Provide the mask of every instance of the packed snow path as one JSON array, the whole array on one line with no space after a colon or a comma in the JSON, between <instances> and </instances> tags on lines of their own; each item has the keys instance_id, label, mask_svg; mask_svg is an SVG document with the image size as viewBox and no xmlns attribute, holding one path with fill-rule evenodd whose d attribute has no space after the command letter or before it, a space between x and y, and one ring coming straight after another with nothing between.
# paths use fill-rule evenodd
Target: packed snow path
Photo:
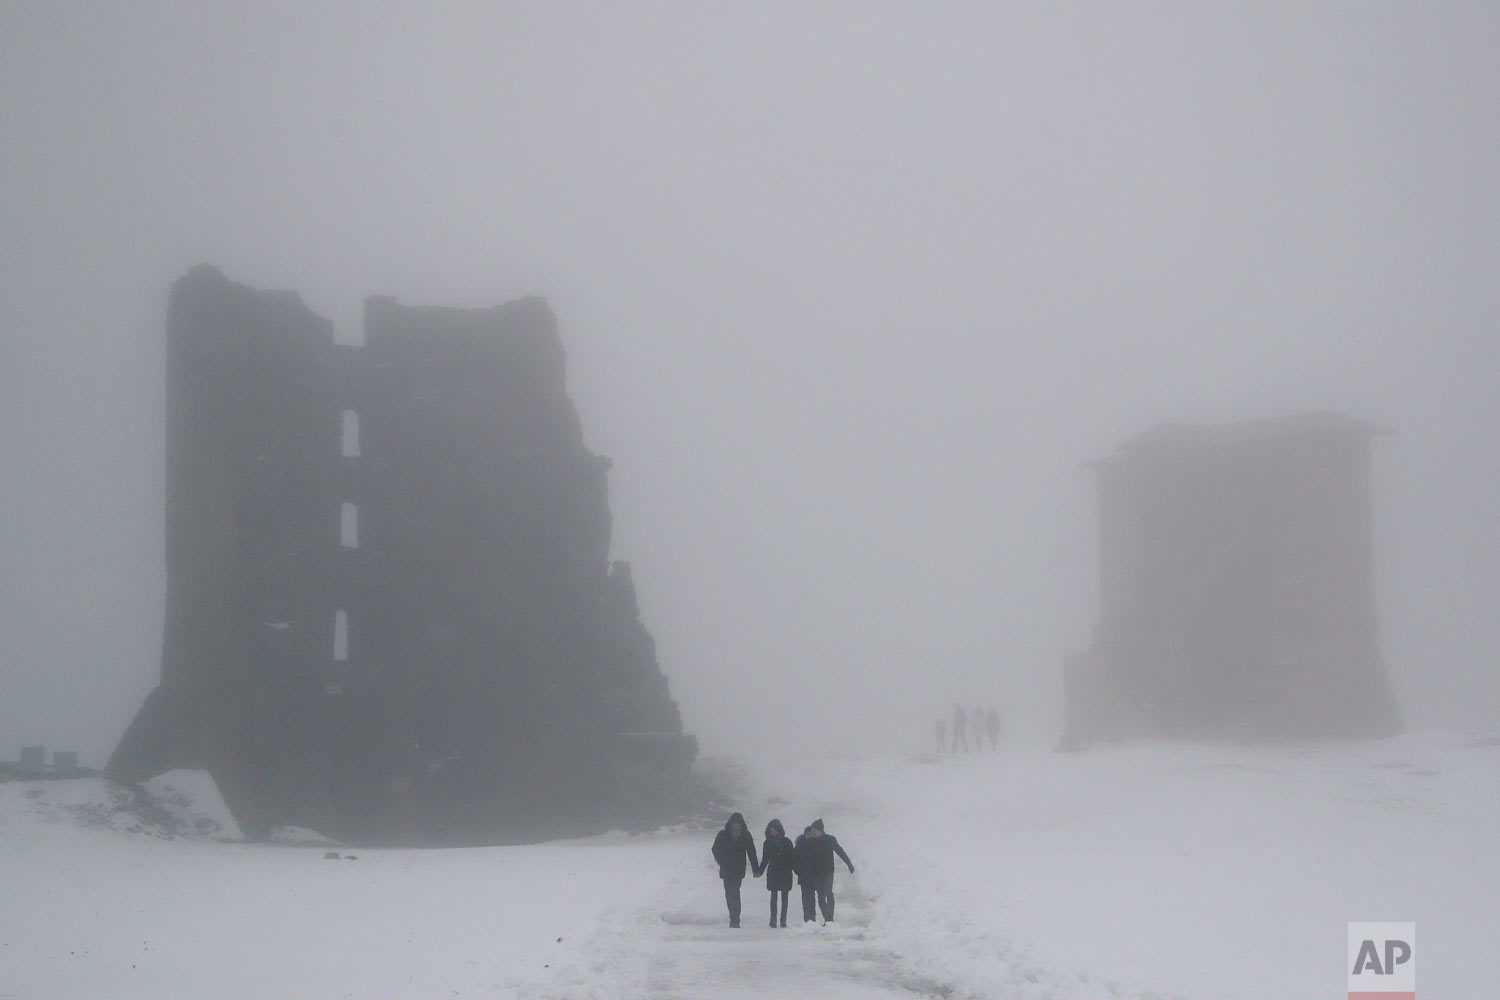
<instances>
[{"instance_id":1,"label":"packed snow path","mask_svg":"<svg viewBox=\"0 0 1500 1000\"><path fill-rule=\"evenodd\" d=\"M789 893L786 928L768 926L771 896L763 879L746 878L742 886L742 927L730 928L721 883L706 847L714 830L684 838L684 858L701 858L701 863L684 865L663 890L659 916L641 944L650 956L644 975L644 995L652 1000L727 1000L801 995L840 1000L881 1000L946 995L950 992L937 983L925 983L903 971L897 954L883 943L873 924L874 909L860 877L838 870L835 876L836 920L803 922L800 889L795 885ZM846 830L872 826L881 805L873 800L840 802L850 791L841 779L834 784L839 794L795 803L764 797L765 788L746 796L760 801L753 830L758 850L764 839L759 829L773 813L781 817L792 837L814 818L827 813L847 822ZM797 792L819 794L823 789L800 787ZM809 776L803 773L798 783L805 785Z\"/></svg>"},{"instance_id":2,"label":"packed snow path","mask_svg":"<svg viewBox=\"0 0 1500 1000\"><path fill-rule=\"evenodd\" d=\"M803 922L800 891L795 885L789 895L786 928L768 926L770 895L763 879L748 877L743 881L741 927L730 928L720 879L708 849L718 829L708 828L659 837L655 846L669 862L656 870L661 879L655 891L637 907L615 911L581 948L581 957L565 962L534 984L536 1000L557 1000L637 998L643 1000L740 1000L804 996L830 1000L906 1000L967 995L908 967L880 929L876 903L862 874L849 875L841 866L835 874L836 921ZM755 801L752 831L759 851L765 820L778 815L794 835L815 817L828 816L831 832L873 830L884 807L878 799L851 793L843 766L831 777L801 771L796 782L817 799L795 803L764 795L764 789L744 792L747 801ZM862 863L858 848L849 846L857 865Z\"/></svg>"},{"instance_id":3,"label":"packed snow path","mask_svg":"<svg viewBox=\"0 0 1500 1000\"><path fill-rule=\"evenodd\" d=\"M811 995L835 1000L868 1000L941 994L904 980L891 953L870 941L867 916L848 893L840 901L840 914L849 914L834 925L803 924L798 915L789 915L788 928L771 930L763 916L753 920L747 916L740 929L729 929L724 920L678 915L663 918L648 945L651 955L646 974L646 993L657 1000L686 1000L706 996L728 1000L782 996Z\"/></svg>"},{"instance_id":4,"label":"packed snow path","mask_svg":"<svg viewBox=\"0 0 1500 1000\"><path fill-rule=\"evenodd\" d=\"M924 984L902 973L896 954L881 946L869 930L871 919L867 900L856 878L843 877L836 886L837 918L834 924L802 923L799 890L792 889L786 929L768 927L769 893L760 881L747 879L742 895L745 906L740 929L727 927L727 915L716 884L707 887L711 892L693 891L692 908L664 913L642 944L651 956L646 971L646 994L654 1000L692 1000L706 996L722 1000L806 995L835 1000L878 1000L947 995L938 984Z\"/></svg>"}]
</instances>

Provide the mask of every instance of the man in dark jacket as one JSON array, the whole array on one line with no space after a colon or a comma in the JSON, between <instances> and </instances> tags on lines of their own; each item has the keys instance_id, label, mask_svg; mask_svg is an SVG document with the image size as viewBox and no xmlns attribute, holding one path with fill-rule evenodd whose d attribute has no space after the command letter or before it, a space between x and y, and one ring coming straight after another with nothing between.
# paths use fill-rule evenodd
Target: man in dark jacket
<instances>
[{"instance_id":1,"label":"man in dark jacket","mask_svg":"<svg viewBox=\"0 0 1500 1000\"><path fill-rule=\"evenodd\" d=\"M997 710L991 705L985 716L985 729L991 743L992 750L998 750L998 739L1001 729L1001 719Z\"/></svg>"},{"instance_id":2,"label":"man in dark jacket","mask_svg":"<svg viewBox=\"0 0 1500 1000\"><path fill-rule=\"evenodd\" d=\"M808 840L813 828L809 825L795 840L793 850L793 870L796 875L801 892L804 923L816 920L816 880L812 870L812 862L811 858L812 846Z\"/></svg>"},{"instance_id":3,"label":"man in dark jacket","mask_svg":"<svg viewBox=\"0 0 1500 1000\"><path fill-rule=\"evenodd\" d=\"M736 812L730 816L723 829L718 832L712 847L712 854L719 866L719 874L724 883L724 891L730 919L730 928L740 927L741 904L740 889L748 867L750 871L757 871L759 867L753 836L747 831L742 813Z\"/></svg>"},{"instance_id":4,"label":"man in dark jacket","mask_svg":"<svg viewBox=\"0 0 1500 1000\"><path fill-rule=\"evenodd\" d=\"M807 846L807 860L817 898L817 902L825 923L833 922L835 905L833 890L835 854L843 861L852 875L855 870L852 862L835 837L825 833L822 818L813 822L806 835ZM807 890L804 886L804 903L805 919L810 920Z\"/></svg>"}]
</instances>

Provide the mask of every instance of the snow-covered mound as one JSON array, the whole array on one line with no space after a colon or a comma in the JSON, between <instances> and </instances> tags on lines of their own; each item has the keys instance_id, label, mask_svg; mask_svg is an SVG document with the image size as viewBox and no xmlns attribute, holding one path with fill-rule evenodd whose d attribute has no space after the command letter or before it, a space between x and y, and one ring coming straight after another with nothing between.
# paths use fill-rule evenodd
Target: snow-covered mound
<instances>
[{"instance_id":1,"label":"snow-covered mound","mask_svg":"<svg viewBox=\"0 0 1500 1000\"><path fill-rule=\"evenodd\" d=\"M138 789L123 786L99 775L63 780L13 781L0 783L0 831L11 836L57 836L61 825L149 836L167 840L178 838L225 840L242 840L242 835L211 777L204 771L176 770L149 780Z\"/></svg>"},{"instance_id":2,"label":"snow-covered mound","mask_svg":"<svg viewBox=\"0 0 1500 1000\"><path fill-rule=\"evenodd\" d=\"M219 840L242 840L243 836L211 776L203 770L175 770L148 780L143 786L148 797L171 817L174 829L182 834L206 837Z\"/></svg>"},{"instance_id":3,"label":"snow-covered mound","mask_svg":"<svg viewBox=\"0 0 1500 1000\"><path fill-rule=\"evenodd\" d=\"M278 844L307 846L328 847L340 846L338 842L333 840L314 830L295 826L281 826L271 829L269 837L270 842Z\"/></svg>"}]
</instances>

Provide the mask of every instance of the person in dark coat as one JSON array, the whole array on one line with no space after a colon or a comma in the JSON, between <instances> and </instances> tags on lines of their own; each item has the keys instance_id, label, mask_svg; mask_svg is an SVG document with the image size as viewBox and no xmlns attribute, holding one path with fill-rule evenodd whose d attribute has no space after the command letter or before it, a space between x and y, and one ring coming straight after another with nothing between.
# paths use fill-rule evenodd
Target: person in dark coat
<instances>
[{"instance_id":1,"label":"person in dark coat","mask_svg":"<svg viewBox=\"0 0 1500 1000\"><path fill-rule=\"evenodd\" d=\"M741 904L740 888L748 869L757 873L760 867L752 837L748 832L742 814L736 811L729 818L722 830L718 832L712 847L712 854L719 867L719 874L724 884L725 897L729 912L730 928L740 927Z\"/></svg>"},{"instance_id":2,"label":"person in dark coat","mask_svg":"<svg viewBox=\"0 0 1500 1000\"><path fill-rule=\"evenodd\" d=\"M992 750L998 750L998 740L1001 730L1001 719L997 710L993 706L988 709L985 718L985 729L990 741Z\"/></svg>"},{"instance_id":3,"label":"person in dark coat","mask_svg":"<svg viewBox=\"0 0 1500 1000\"><path fill-rule=\"evenodd\" d=\"M809 839L813 827L809 826L796 838L793 848L793 867L801 892L804 923L816 920L816 879L812 869L812 846Z\"/></svg>"},{"instance_id":4,"label":"person in dark coat","mask_svg":"<svg viewBox=\"0 0 1500 1000\"><path fill-rule=\"evenodd\" d=\"M807 836L808 847L807 859L811 869L818 907L821 911L825 924L834 921L835 900L833 892L834 872L834 858L836 854L846 865L851 875L855 869L850 859L835 837L825 832L822 818L813 821ZM808 909L806 902L807 893L804 888L804 910Z\"/></svg>"},{"instance_id":5,"label":"person in dark coat","mask_svg":"<svg viewBox=\"0 0 1500 1000\"><path fill-rule=\"evenodd\" d=\"M785 833L784 827L779 819L774 819L767 825L761 853L761 871L766 877L766 885L770 893L770 927L777 927L777 901L780 896L780 927L786 927L786 921L789 893L793 883L795 846Z\"/></svg>"}]
</instances>

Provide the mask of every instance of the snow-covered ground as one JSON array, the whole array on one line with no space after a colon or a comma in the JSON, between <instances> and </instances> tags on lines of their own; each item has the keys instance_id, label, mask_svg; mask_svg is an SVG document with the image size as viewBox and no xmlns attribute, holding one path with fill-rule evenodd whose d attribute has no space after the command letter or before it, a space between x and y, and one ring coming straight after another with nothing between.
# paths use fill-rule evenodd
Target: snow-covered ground
<instances>
[{"instance_id":1,"label":"snow-covered ground","mask_svg":"<svg viewBox=\"0 0 1500 1000\"><path fill-rule=\"evenodd\" d=\"M914 997L1296 1000L1344 995L1347 920L1417 921L1421 995L1457 1000L1495 995L1485 964L1500 926L1500 740L1418 734L1372 744L1263 748L1135 744L1070 754L1014 749L957 758L791 761L749 773L738 805L757 834L774 814L794 833L820 815L855 859L857 875L839 874L837 924L767 928L763 883L746 881L744 927L730 930L709 851L713 828L594 838L528 847L431 851L342 849L336 860L305 831L288 831L280 844L242 845L202 777L179 773L159 779L146 806L113 793L99 780L0 784L0 998L330 998L554 998Z\"/></svg>"}]
</instances>

